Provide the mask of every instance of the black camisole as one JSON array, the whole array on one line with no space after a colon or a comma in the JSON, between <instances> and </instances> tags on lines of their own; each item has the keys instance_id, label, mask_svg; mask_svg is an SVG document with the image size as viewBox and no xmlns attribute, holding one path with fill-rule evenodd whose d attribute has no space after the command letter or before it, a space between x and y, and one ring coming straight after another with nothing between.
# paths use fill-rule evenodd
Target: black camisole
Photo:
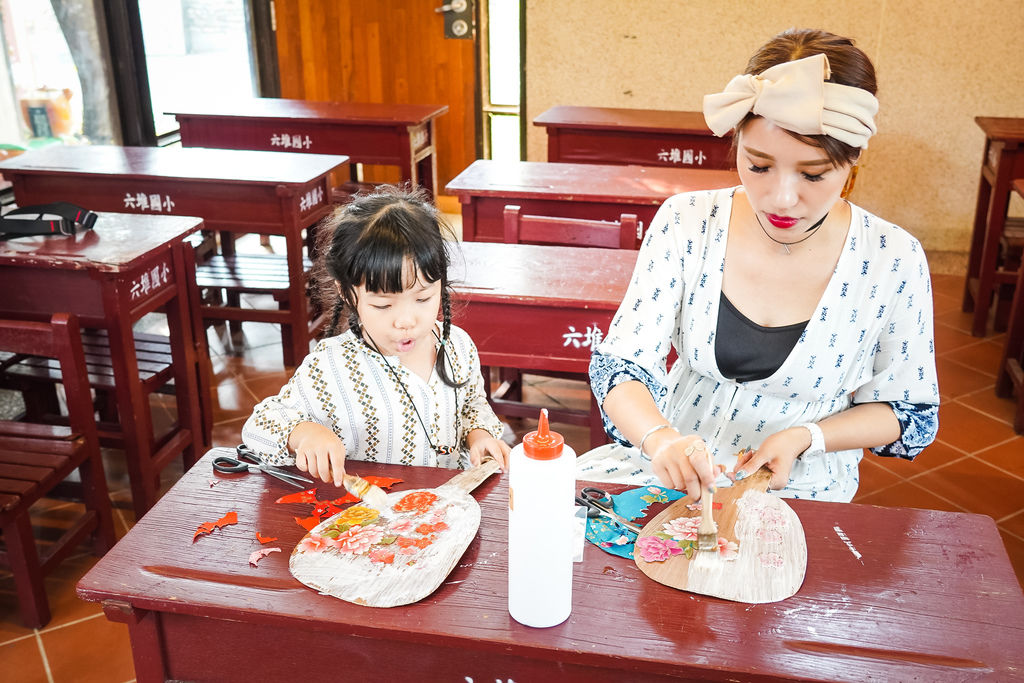
<instances>
[{"instance_id":1,"label":"black camisole","mask_svg":"<svg viewBox=\"0 0 1024 683\"><path fill-rule=\"evenodd\" d=\"M765 327L753 322L736 309L723 293L720 298L717 331L715 342L716 361L719 369L725 377L740 382L763 380L775 373L784 362L799 339L808 321L779 327Z\"/></svg>"}]
</instances>

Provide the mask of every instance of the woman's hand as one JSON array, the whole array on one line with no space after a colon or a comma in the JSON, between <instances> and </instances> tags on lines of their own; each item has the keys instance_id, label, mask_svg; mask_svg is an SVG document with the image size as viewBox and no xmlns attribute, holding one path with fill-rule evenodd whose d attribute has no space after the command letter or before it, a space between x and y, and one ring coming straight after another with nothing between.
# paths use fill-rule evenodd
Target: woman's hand
<instances>
[{"instance_id":1,"label":"woman's hand","mask_svg":"<svg viewBox=\"0 0 1024 683\"><path fill-rule=\"evenodd\" d=\"M301 422L293 428L289 436L288 445L296 454L296 466L302 471L307 472L313 477L318 477L326 483L332 483L338 487L342 486L345 469L346 450L343 442L332 430L320 424L311 422Z\"/></svg>"},{"instance_id":2,"label":"woman's hand","mask_svg":"<svg viewBox=\"0 0 1024 683\"><path fill-rule=\"evenodd\" d=\"M793 427L778 432L765 439L757 450L747 452L739 457L731 477L737 481L757 471L760 467L765 466L773 473L770 482L770 489L782 489L788 484L793 463L802 452L809 448L811 439L808 430L802 427Z\"/></svg>"},{"instance_id":3,"label":"woman's hand","mask_svg":"<svg viewBox=\"0 0 1024 683\"><path fill-rule=\"evenodd\" d=\"M655 434L646 442L656 441L647 449L650 453L653 471L665 486L686 491L695 501L700 500L705 489L713 489L715 479L722 468L713 464L706 444L698 435L681 436L675 429L666 429L664 437L654 441Z\"/></svg>"},{"instance_id":4,"label":"woman's hand","mask_svg":"<svg viewBox=\"0 0 1024 683\"><path fill-rule=\"evenodd\" d=\"M469 447L471 465L475 466L480 464L485 454L490 455L498 462L502 470L506 470L509 453L511 449L509 445L502 441L493 437L490 433L482 429L473 429L467 436L467 443Z\"/></svg>"}]
</instances>

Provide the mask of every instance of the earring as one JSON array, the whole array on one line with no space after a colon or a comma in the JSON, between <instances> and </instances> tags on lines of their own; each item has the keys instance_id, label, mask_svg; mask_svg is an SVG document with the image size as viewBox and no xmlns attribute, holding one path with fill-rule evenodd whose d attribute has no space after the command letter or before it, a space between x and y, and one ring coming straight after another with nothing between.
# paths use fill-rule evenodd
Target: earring
<instances>
[{"instance_id":1,"label":"earring","mask_svg":"<svg viewBox=\"0 0 1024 683\"><path fill-rule=\"evenodd\" d=\"M852 191L855 185L857 175L859 171L859 165L856 164L851 167L849 175L841 191L841 198L846 199Z\"/></svg>"}]
</instances>

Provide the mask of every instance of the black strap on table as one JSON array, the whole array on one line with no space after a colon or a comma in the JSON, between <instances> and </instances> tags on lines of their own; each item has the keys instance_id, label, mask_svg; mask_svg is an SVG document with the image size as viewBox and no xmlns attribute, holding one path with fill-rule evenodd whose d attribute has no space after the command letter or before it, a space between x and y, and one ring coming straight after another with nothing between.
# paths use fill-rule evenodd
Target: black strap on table
<instances>
[{"instance_id":1,"label":"black strap on table","mask_svg":"<svg viewBox=\"0 0 1024 683\"><path fill-rule=\"evenodd\" d=\"M0 232L6 236L49 235L61 235L72 236L78 232L91 229L98 216L93 212L68 202L53 202L53 203L34 205L12 210L0 217Z\"/></svg>"}]
</instances>

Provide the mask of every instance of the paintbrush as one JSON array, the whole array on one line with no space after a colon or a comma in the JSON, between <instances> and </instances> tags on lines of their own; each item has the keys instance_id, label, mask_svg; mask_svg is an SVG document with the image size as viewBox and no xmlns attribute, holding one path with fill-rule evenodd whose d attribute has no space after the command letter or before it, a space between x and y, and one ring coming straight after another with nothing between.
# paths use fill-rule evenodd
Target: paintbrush
<instances>
[{"instance_id":1,"label":"paintbrush","mask_svg":"<svg viewBox=\"0 0 1024 683\"><path fill-rule=\"evenodd\" d=\"M388 508L387 498L387 494L380 488L370 483L357 475L345 474L343 478L343 484L345 489L350 493L378 510L382 510Z\"/></svg>"},{"instance_id":2,"label":"paintbrush","mask_svg":"<svg viewBox=\"0 0 1024 683\"><path fill-rule=\"evenodd\" d=\"M701 551L708 551L716 549L718 542L718 529L713 518L713 506L714 484L702 493L701 502L701 523L698 530L697 549ZM715 469L711 454L705 447L701 449L705 453L713 473Z\"/></svg>"}]
</instances>

